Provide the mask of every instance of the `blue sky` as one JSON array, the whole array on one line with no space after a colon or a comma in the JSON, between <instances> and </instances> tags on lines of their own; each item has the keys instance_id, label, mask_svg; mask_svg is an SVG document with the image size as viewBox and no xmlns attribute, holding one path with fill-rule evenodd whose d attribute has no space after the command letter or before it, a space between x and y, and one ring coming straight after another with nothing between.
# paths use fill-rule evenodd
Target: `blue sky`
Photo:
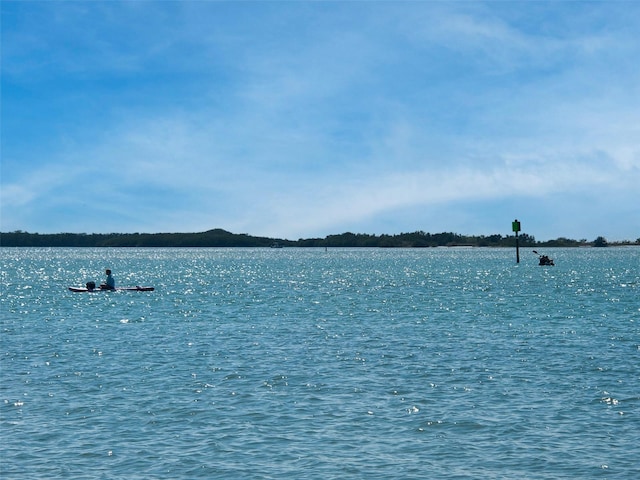
<instances>
[{"instance_id":1,"label":"blue sky","mask_svg":"<svg viewBox=\"0 0 640 480\"><path fill-rule=\"evenodd\" d=\"M293 239L319 237L346 232L377 234L420 231L511 235L511 221L518 217L524 231L541 241L554 238L634 240L640 236L640 5L630 1L586 2L350 2L68 1L24 2L2 1L1 231L104 233L113 232L197 232L219 227L237 233Z\"/></svg>"}]
</instances>

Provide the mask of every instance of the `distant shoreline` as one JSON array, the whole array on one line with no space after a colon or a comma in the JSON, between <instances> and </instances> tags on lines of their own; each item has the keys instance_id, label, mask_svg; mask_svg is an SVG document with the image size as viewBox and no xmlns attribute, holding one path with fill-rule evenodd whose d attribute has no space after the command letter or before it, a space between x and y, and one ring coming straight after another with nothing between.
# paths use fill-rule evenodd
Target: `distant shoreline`
<instances>
[{"instance_id":1,"label":"distant shoreline","mask_svg":"<svg viewBox=\"0 0 640 480\"><path fill-rule=\"evenodd\" d=\"M215 229L204 232L196 233L136 233L86 234L68 233L42 234L19 231L0 233L0 246L5 247L174 247L178 248L199 247L363 247L398 248L461 247L515 247L517 241L513 235L504 236L500 234L471 236L445 232L433 234L422 231L392 235L355 234L350 232L319 238L292 240L253 236L246 234L235 234L222 229ZM640 245L640 238L634 241L609 242L603 237L599 237L592 241L567 239L563 237L547 241L536 241L534 236L523 233L518 236L519 247L595 247Z\"/></svg>"}]
</instances>

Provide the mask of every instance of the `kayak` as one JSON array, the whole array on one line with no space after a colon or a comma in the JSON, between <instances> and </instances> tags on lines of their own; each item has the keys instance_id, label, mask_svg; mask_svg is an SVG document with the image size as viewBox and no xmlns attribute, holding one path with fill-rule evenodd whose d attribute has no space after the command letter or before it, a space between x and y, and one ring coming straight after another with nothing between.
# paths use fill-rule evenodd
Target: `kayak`
<instances>
[{"instance_id":1,"label":"kayak","mask_svg":"<svg viewBox=\"0 0 640 480\"><path fill-rule=\"evenodd\" d=\"M539 266L554 266L554 262L553 259L552 259L547 256L541 256L539 260Z\"/></svg>"},{"instance_id":2,"label":"kayak","mask_svg":"<svg viewBox=\"0 0 640 480\"><path fill-rule=\"evenodd\" d=\"M546 255L542 255L537 252L537 251L533 250L533 253L539 255L539 266L553 266L555 265L553 259Z\"/></svg>"},{"instance_id":3,"label":"kayak","mask_svg":"<svg viewBox=\"0 0 640 480\"><path fill-rule=\"evenodd\" d=\"M90 289L85 287L68 287L69 290L73 292L100 292L107 291L105 292L112 291L154 291L154 287L148 286L134 286L132 287L117 287L114 289L108 289L94 288Z\"/></svg>"}]
</instances>

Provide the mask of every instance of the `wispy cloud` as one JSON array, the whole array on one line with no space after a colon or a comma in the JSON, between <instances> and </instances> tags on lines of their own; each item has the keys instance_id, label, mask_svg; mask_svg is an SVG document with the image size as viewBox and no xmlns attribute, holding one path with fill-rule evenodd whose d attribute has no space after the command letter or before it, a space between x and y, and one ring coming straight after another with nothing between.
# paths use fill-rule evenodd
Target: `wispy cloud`
<instances>
[{"instance_id":1,"label":"wispy cloud","mask_svg":"<svg viewBox=\"0 0 640 480\"><path fill-rule=\"evenodd\" d=\"M639 214L619 206L637 201L636 185L640 184L640 67L640 42L635 32L640 10L631 4L605 6L598 3L312 3L138 2L3 4L3 123L2 228L46 231L192 231L218 227L255 234L298 238L366 227L378 231L431 229L428 223L463 232L473 215L475 228L500 226L513 213L499 202L525 208L539 237L606 235L605 228L550 221L558 215L584 215L597 192L598 213L616 230L609 235L638 238L632 229L606 216L619 210L640 225Z\"/></svg>"}]
</instances>

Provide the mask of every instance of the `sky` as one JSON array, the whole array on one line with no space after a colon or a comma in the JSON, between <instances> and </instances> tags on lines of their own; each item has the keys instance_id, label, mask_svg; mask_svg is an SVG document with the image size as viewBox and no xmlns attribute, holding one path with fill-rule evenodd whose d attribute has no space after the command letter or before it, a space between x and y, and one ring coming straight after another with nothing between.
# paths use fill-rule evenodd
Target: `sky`
<instances>
[{"instance_id":1,"label":"sky","mask_svg":"<svg viewBox=\"0 0 640 480\"><path fill-rule=\"evenodd\" d=\"M619 241L640 239L640 1L458 1L242 1L1 1L1 109L0 232L20 230L36 233L120 233L199 232L220 228L236 233L295 240L344 233L395 234L419 231L471 235L511 234L511 221L519 219L524 232L541 241L560 238Z\"/></svg>"}]
</instances>

